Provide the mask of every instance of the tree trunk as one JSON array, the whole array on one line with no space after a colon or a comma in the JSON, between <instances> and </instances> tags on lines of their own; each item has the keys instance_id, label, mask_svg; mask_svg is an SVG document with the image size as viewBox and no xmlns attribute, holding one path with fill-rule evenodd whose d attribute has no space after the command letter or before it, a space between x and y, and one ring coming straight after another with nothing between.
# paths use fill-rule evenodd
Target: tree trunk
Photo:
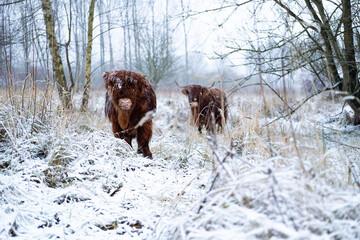
<instances>
[{"instance_id":1,"label":"tree trunk","mask_svg":"<svg viewBox=\"0 0 360 240\"><path fill-rule=\"evenodd\" d=\"M108 33L109 44L110 60L110 69L113 70L114 68L114 61L112 45L111 34L110 29L111 31L111 26L110 19L111 21L110 11L107 16Z\"/></svg>"},{"instance_id":2,"label":"tree trunk","mask_svg":"<svg viewBox=\"0 0 360 240\"><path fill-rule=\"evenodd\" d=\"M326 59L329 71L331 76L331 80L332 84L335 84L341 81L341 78L337 69L333 54L332 46L327 33L331 29L325 29L325 28L316 12L311 3L310 0L305 0L307 6L312 14L315 21L319 23L320 23L320 34L324 42L324 46L325 48L323 52Z\"/></svg>"},{"instance_id":3,"label":"tree trunk","mask_svg":"<svg viewBox=\"0 0 360 240\"><path fill-rule=\"evenodd\" d=\"M138 50L138 41L139 41L137 33L139 29L138 30L137 21L137 17L136 0L133 0L132 9L132 23L133 29L134 47L134 60L135 64L133 65L137 65L139 62L141 65L141 60L139 59Z\"/></svg>"},{"instance_id":4,"label":"tree trunk","mask_svg":"<svg viewBox=\"0 0 360 240\"><path fill-rule=\"evenodd\" d=\"M188 74L189 68L188 51L188 42L186 26L185 8L183 1L184 0L181 0L182 16L183 30L184 34L184 38L185 54L185 83L188 84Z\"/></svg>"},{"instance_id":5,"label":"tree trunk","mask_svg":"<svg viewBox=\"0 0 360 240\"><path fill-rule=\"evenodd\" d=\"M76 14L74 26L74 30L75 34L74 35L75 53L75 77L76 83L74 91L77 92L79 91L81 66L81 56L80 52L81 52L79 36L79 27L80 23L79 16L79 12L76 13ZM79 7L81 13L81 6L80 8ZM79 6L74 6L77 7Z\"/></svg>"},{"instance_id":6,"label":"tree trunk","mask_svg":"<svg viewBox=\"0 0 360 240\"><path fill-rule=\"evenodd\" d=\"M343 70L343 91L346 91L349 95L353 95L354 98L346 101L353 110L355 114L354 119L354 124L360 124L360 91L358 77L358 72L356 64L355 54L354 39L354 33L352 23L351 0L342 0L342 4L343 14L342 20L344 28L344 44L345 52L344 50L345 57L344 55L345 60Z\"/></svg>"},{"instance_id":7,"label":"tree trunk","mask_svg":"<svg viewBox=\"0 0 360 240\"><path fill-rule=\"evenodd\" d=\"M91 78L91 57L92 47L93 35L92 37L93 31L93 26L94 14L95 4L96 0L91 0L90 6L89 8L88 29L88 37L87 41L86 58L86 63L85 80L83 96L82 102L81 111L86 111L88 107L88 102L90 94Z\"/></svg>"},{"instance_id":8,"label":"tree trunk","mask_svg":"<svg viewBox=\"0 0 360 240\"><path fill-rule=\"evenodd\" d=\"M100 28L100 60L101 72L104 72L105 70L105 47L104 32L104 28L103 23L104 25L103 8L103 2L99 0L98 5L99 16L100 24L99 22Z\"/></svg>"},{"instance_id":9,"label":"tree trunk","mask_svg":"<svg viewBox=\"0 0 360 240\"><path fill-rule=\"evenodd\" d=\"M69 72L70 85L69 90L70 93L73 94L73 89L75 85L72 68L70 60L69 51L69 47L71 42L72 28L72 1L70 0L68 6L69 4L69 12L67 21L68 23L68 40L65 44L66 60ZM67 7L65 6L64 6L65 8Z\"/></svg>"},{"instance_id":10,"label":"tree trunk","mask_svg":"<svg viewBox=\"0 0 360 240\"><path fill-rule=\"evenodd\" d=\"M339 83L337 89L342 91L345 96L351 96L351 98L347 98L346 102L351 107L354 112L353 124L357 125L360 124L360 91L358 77L358 70L356 64L354 40L354 33L352 23L351 0L342 0L342 22L344 30L343 35L344 47L344 51L342 52L340 47L330 26L329 21L325 13L323 5L321 1L313 1L317 8L320 18L317 14L310 1L311 0L305 0L307 6L312 14L314 19L320 24L320 33L325 45L324 54L327 60L328 67L332 82L335 84ZM340 66L343 74L343 78L340 77L338 67ZM336 64L335 60L336 58L339 64Z\"/></svg>"},{"instance_id":11,"label":"tree trunk","mask_svg":"<svg viewBox=\"0 0 360 240\"><path fill-rule=\"evenodd\" d=\"M127 68L128 65L127 60L127 41L126 32L127 34L126 26L126 22L124 19L123 24L123 37L124 45L123 43L124 49L123 51L124 55L124 68Z\"/></svg>"},{"instance_id":12,"label":"tree trunk","mask_svg":"<svg viewBox=\"0 0 360 240\"><path fill-rule=\"evenodd\" d=\"M71 93L69 92L65 75L62 61L59 48L55 34L54 22L51 7L50 0L42 0L42 7L46 29L46 34L48 39L50 51L51 52L53 67L55 74L59 96L61 100L62 104L65 109L72 109L72 104Z\"/></svg>"},{"instance_id":13,"label":"tree trunk","mask_svg":"<svg viewBox=\"0 0 360 240\"><path fill-rule=\"evenodd\" d=\"M127 33L128 41L128 63L129 69L132 69L132 59L131 42L131 31L130 26L131 26L129 14L130 10L129 0L127 0L126 3L126 19Z\"/></svg>"}]
</instances>

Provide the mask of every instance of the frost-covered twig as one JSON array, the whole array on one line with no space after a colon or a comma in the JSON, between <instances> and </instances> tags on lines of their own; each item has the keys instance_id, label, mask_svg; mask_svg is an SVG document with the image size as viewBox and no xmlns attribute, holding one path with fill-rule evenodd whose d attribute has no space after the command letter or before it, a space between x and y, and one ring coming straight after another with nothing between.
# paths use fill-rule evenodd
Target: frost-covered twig
<instances>
[{"instance_id":1,"label":"frost-covered twig","mask_svg":"<svg viewBox=\"0 0 360 240\"><path fill-rule=\"evenodd\" d=\"M353 160L347 156L347 155L344 151L344 154L346 157L349 163L348 166L348 170L349 172L352 176L354 180L354 181L359 188L360 188L360 181L359 172L358 172L354 169L356 169L355 165L356 166ZM344 146L346 146L345 144Z\"/></svg>"},{"instance_id":2,"label":"frost-covered twig","mask_svg":"<svg viewBox=\"0 0 360 240\"><path fill-rule=\"evenodd\" d=\"M349 170L354 179L355 182L358 187L360 188L360 179L359 175L355 172L355 165L353 161L349 159L350 164L349 165Z\"/></svg>"},{"instance_id":3,"label":"frost-covered twig","mask_svg":"<svg viewBox=\"0 0 360 240\"><path fill-rule=\"evenodd\" d=\"M272 169L270 168L269 168L267 173L269 177L272 181L271 182L271 192L273 196L275 203L276 206L280 214L282 221L285 225L287 225L285 220L284 217L284 213L281 208L279 203L277 195L275 191L275 185L279 184L278 183L277 179L276 179ZM294 222L292 217L289 217L295 230L297 230L297 227ZM284 200L285 202L285 199Z\"/></svg>"},{"instance_id":4,"label":"frost-covered twig","mask_svg":"<svg viewBox=\"0 0 360 240\"><path fill-rule=\"evenodd\" d=\"M222 168L226 171L227 175L233 179L234 179L232 175L231 176L230 171L228 171L224 165L225 162L228 157L233 157L233 149L234 145L232 139L230 145L230 150L227 151L225 156L220 162L220 159L217 153L216 154L217 144L216 139L209 136L207 138L209 141L211 147L212 145L212 151L214 156ZM212 181L209 189L207 192L207 194L211 192L213 190L214 186L218 179L220 175L219 171L216 171L216 173ZM203 204L205 204L207 200L207 198L205 197L198 209L197 213L201 213L200 212L203 207Z\"/></svg>"},{"instance_id":5,"label":"frost-covered twig","mask_svg":"<svg viewBox=\"0 0 360 240\"><path fill-rule=\"evenodd\" d=\"M191 185L194 180L198 179L201 173L200 171L196 176L197 177L192 178L185 186L182 191L177 194L177 200L179 200L180 196L184 195L185 193L186 188L187 188Z\"/></svg>"},{"instance_id":6,"label":"frost-covered twig","mask_svg":"<svg viewBox=\"0 0 360 240\"><path fill-rule=\"evenodd\" d=\"M155 115L155 111L149 111L147 112L146 112L145 116L140 119L140 120L135 127L127 129L122 131L122 133L130 132L134 130L135 130L140 127L145 123L150 120L153 119L154 115Z\"/></svg>"},{"instance_id":7,"label":"frost-covered twig","mask_svg":"<svg viewBox=\"0 0 360 240\"><path fill-rule=\"evenodd\" d=\"M355 164L351 159L346 156L349 162L349 167L348 165L349 171L353 177L355 182L360 189L360 178L358 174L356 173L355 168ZM348 144L337 141L332 139L327 136L324 136L325 139L329 141L340 145L346 147L354 149L358 151L360 150L360 147L355 146Z\"/></svg>"},{"instance_id":8,"label":"frost-covered twig","mask_svg":"<svg viewBox=\"0 0 360 240\"><path fill-rule=\"evenodd\" d=\"M229 149L226 153L225 157L221 160L216 150L218 149L218 143L217 145L216 135L209 135L208 134L207 139L212 150L212 153L216 160L225 171L230 178L234 179L233 175L231 173L226 167L223 163L224 163L228 156L232 157L234 153L233 152L233 141L231 140L230 152Z\"/></svg>"},{"instance_id":9,"label":"frost-covered twig","mask_svg":"<svg viewBox=\"0 0 360 240\"><path fill-rule=\"evenodd\" d=\"M315 92L309 96L305 97L304 99L297 103L299 104L291 110L291 111L284 115L282 115L278 117L267 123L263 126L261 127L265 127L272 124L277 121L281 119L287 118L288 117L295 113L298 109L304 105L307 101L316 96L327 91L331 91L335 89L338 85L338 83L334 85L333 86L322 89Z\"/></svg>"},{"instance_id":10,"label":"frost-covered twig","mask_svg":"<svg viewBox=\"0 0 360 240\"><path fill-rule=\"evenodd\" d=\"M360 150L360 147L355 146L340 142L332 139L327 136L324 136L324 138L331 142L344 146L351 148Z\"/></svg>"}]
</instances>

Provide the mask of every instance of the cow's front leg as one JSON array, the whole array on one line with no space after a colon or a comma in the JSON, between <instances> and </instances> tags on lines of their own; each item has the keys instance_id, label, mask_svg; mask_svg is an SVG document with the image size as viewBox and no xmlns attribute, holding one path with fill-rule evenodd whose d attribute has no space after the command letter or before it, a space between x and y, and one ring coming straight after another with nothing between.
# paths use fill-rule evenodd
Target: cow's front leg
<instances>
[{"instance_id":1,"label":"cow's front leg","mask_svg":"<svg viewBox=\"0 0 360 240\"><path fill-rule=\"evenodd\" d=\"M152 136L152 121L149 121L145 123L140 127L138 129L136 139L137 137L138 149L138 153L142 153L144 157L147 157L152 158L152 154L149 148L149 142Z\"/></svg>"},{"instance_id":2,"label":"cow's front leg","mask_svg":"<svg viewBox=\"0 0 360 240\"><path fill-rule=\"evenodd\" d=\"M116 122L112 124L112 129L115 137L117 138L124 139L132 148L132 140L134 136L127 133L126 130L122 130L120 126L117 122Z\"/></svg>"},{"instance_id":3,"label":"cow's front leg","mask_svg":"<svg viewBox=\"0 0 360 240\"><path fill-rule=\"evenodd\" d=\"M124 139L123 131L118 123L119 122L114 122L116 121L112 122L112 129L113 133L116 138Z\"/></svg>"},{"instance_id":4,"label":"cow's front leg","mask_svg":"<svg viewBox=\"0 0 360 240\"><path fill-rule=\"evenodd\" d=\"M126 133L124 133L124 138L127 143L132 147L132 142L133 136Z\"/></svg>"}]
</instances>

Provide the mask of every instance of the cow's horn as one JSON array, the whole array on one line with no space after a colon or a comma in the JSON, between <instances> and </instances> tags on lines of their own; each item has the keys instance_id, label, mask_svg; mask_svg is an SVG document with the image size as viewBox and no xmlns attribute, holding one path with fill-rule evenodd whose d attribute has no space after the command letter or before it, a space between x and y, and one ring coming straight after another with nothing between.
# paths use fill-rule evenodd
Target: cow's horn
<instances>
[{"instance_id":1,"label":"cow's horn","mask_svg":"<svg viewBox=\"0 0 360 240\"><path fill-rule=\"evenodd\" d=\"M185 88L185 86L180 86L174 78L174 80L175 84L180 88Z\"/></svg>"},{"instance_id":2,"label":"cow's horn","mask_svg":"<svg viewBox=\"0 0 360 240\"><path fill-rule=\"evenodd\" d=\"M216 81L215 79L212 84L210 84L212 85L207 88L212 88L214 85Z\"/></svg>"}]
</instances>

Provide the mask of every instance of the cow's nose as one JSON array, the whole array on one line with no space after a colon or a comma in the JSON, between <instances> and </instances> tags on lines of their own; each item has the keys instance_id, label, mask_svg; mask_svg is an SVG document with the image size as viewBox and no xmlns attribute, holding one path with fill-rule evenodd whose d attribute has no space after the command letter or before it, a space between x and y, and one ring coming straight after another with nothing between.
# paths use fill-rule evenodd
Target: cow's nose
<instances>
[{"instance_id":1,"label":"cow's nose","mask_svg":"<svg viewBox=\"0 0 360 240\"><path fill-rule=\"evenodd\" d=\"M198 102L191 102L190 105L192 107L197 107L198 106Z\"/></svg>"},{"instance_id":2,"label":"cow's nose","mask_svg":"<svg viewBox=\"0 0 360 240\"><path fill-rule=\"evenodd\" d=\"M131 107L132 103L130 99L128 98L123 98L119 100L119 107L123 110L129 110Z\"/></svg>"}]
</instances>

